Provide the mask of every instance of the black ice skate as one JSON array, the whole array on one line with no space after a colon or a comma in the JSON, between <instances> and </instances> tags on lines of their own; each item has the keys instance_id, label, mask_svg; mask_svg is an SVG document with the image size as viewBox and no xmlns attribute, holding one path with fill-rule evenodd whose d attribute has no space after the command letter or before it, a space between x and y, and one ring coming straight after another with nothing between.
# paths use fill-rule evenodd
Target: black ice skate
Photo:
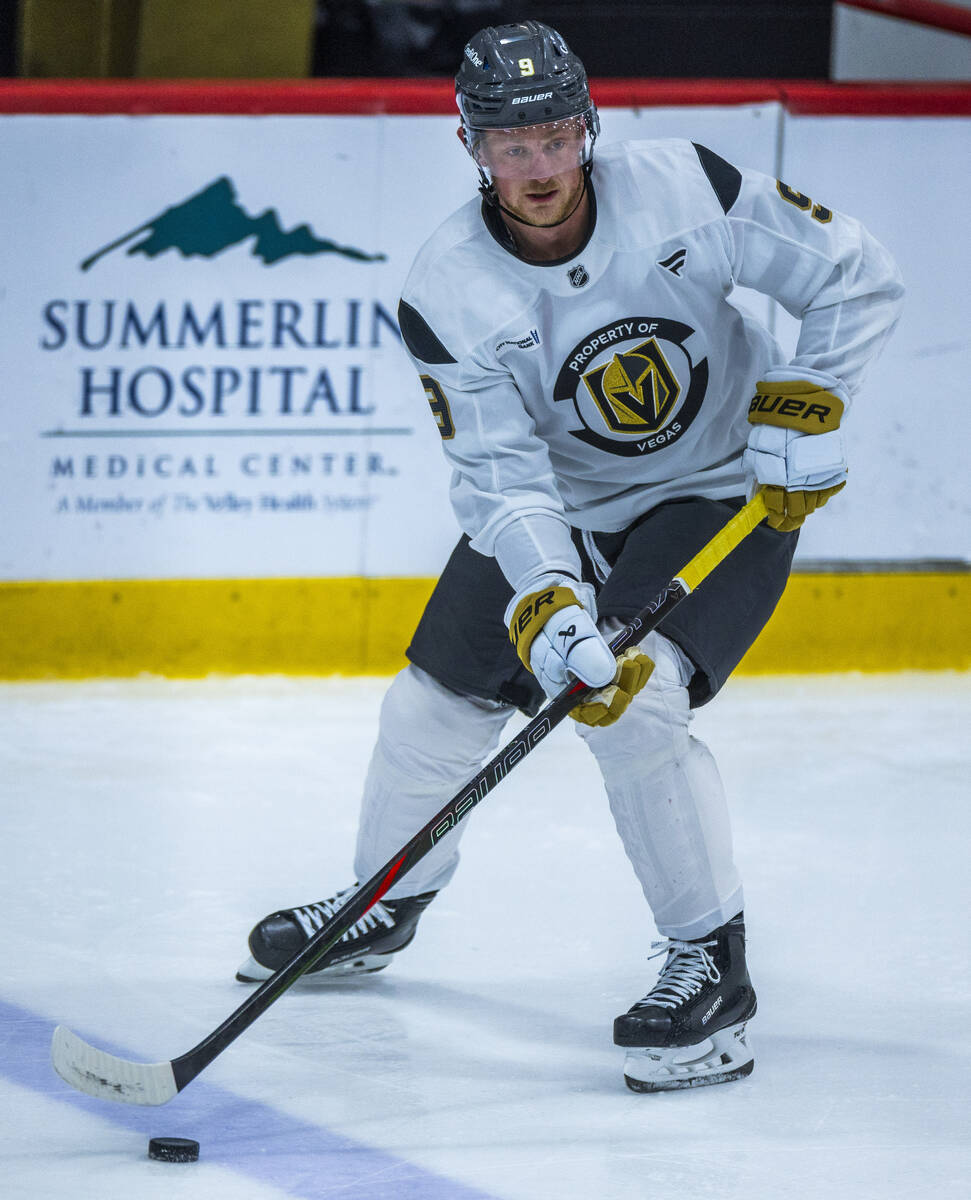
<instances>
[{"instance_id":1,"label":"black ice skate","mask_svg":"<svg viewBox=\"0 0 971 1200\"><path fill-rule=\"evenodd\" d=\"M756 1013L756 997L746 968L744 919L741 913L705 937L691 941L673 940L651 944L668 955L655 985L648 994L614 1022L614 1043L627 1049L624 1078L632 1091L643 1092L677 1089L731 1081L750 1074L755 1062L746 1038L746 1023Z\"/></svg>"},{"instance_id":2,"label":"black ice skate","mask_svg":"<svg viewBox=\"0 0 971 1200\"><path fill-rule=\"evenodd\" d=\"M378 971L387 966L394 954L408 945L413 938L420 915L437 893L430 892L407 898L379 901L326 953L321 961L305 974L304 978L335 978ZM250 958L239 969L235 978L241 982L261 982L287 963L334 914L358 884L344 890L332 898L270 914L258 923L249 935Z\"/></svg>"}]
</instances>

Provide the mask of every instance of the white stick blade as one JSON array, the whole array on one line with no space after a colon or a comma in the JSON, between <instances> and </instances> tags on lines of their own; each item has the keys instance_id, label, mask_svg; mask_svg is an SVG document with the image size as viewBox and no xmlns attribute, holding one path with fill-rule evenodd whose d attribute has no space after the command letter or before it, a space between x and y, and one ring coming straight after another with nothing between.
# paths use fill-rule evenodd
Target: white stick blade
<instances>
[{"instance_id":1,"label":"white stick blade","mask_svg":"<svg viewBox=\"0 0 971 1200\"><path fill-rule=\"evenodd\" d=\"M64 1026L57 1026L52 1039L52 1063L56 1072L66 1082L78 1090L95 1097L128 1104L155 1106L168 1103L178 1092L170 1062L143 1064L122 1059L91 1046Z\"/></svg>"}]
</instances>

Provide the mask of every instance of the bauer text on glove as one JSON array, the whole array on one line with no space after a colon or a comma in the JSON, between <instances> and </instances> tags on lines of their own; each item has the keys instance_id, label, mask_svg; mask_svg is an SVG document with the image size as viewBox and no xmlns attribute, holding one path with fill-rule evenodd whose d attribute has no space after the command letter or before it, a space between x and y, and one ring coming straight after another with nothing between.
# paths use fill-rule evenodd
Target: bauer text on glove
<instances>
[{"instance_id":1,"label":"bauer text on glove","mask_svg":"<svg viewBox=\"0 0 971 1200\"><path fill-rule=\"evenodd\" d=\"M847 470L840 421L844 407L842 399L815 383L803 380L757 382L757 393L751 401L748 418L752 426L743 460L746 471L765 492L769 524L782 532L798 528L809 514L821 506L845 485Z\"/></svg>"},{"instance_id":2,"label":"bauer text on glove","mask_svg":"<svg viewBox=\"0 0 971 1200\"><path fill-rule=\"evenodd\" d=\"M505 614L511 640L523 664L534 674L548 696L554 696L575 677L592 687L603 687L612 680L616 669L614 656L597 628L589 610L594 608L593 590L590 586L561 576L552 575L513 598Z\"/></svg>"}]
</instances>

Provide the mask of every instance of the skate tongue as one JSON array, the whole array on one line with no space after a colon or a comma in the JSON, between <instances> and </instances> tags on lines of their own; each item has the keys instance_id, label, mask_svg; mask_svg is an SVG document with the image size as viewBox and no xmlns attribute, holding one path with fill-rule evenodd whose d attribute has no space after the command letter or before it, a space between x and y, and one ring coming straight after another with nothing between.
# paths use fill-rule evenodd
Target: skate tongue
<instances>
[{"instance_id":1,"label":"skate tongue","mask_svg":"<svg viewBox=\"0 0 971 1200\"><path fill-rule=\"evenodd\" d=\"M721 979L721 975L707 946L715 943L686 942L672 939L666 942L652 943L652 948L657 951L648 958L654 958L667 951L668 957L653 988L633 1008L638 1009L649 1007L674 1008L700 991L706 980L717 984Z\"/></svg>"},{"instance_id":2,"label":"skate tongue","mask_svg":"<svg viewBox=\"0 0 971 1200\"><path fill-rule=\"evenodd\" d=\"M333 897L296 907L290 910L305 934L309 938L329 920L343 905L352 892L356 890L359 884L355 884L351 887L340 891Z\"/></svg>"}]
</instances>

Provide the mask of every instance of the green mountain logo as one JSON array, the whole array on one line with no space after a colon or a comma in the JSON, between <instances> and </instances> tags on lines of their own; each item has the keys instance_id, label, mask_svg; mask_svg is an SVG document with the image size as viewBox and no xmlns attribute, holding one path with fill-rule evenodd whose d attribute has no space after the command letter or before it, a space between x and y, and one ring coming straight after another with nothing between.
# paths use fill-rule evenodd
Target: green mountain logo
<instances>
[{"instance_id":1,"label":"green mountain logo","mask_svg":"<svg viewBox=\"0 0 971 1200\"><path fill-rule=\"evenodd\" d=\"M79 265L86 272L102 257L129 242L128 255L142 254L151 259L173 248L186 257L198 256L211 258L253 237L252 254L268 266L294 255L336 254L360 262L384 261L386 254L373 254L326 239L318 238L307 223L285 231L274 208L252 218L239 204L233 182L223 175L183 202L166 209L154 218L98 250Z\"/></svg>"}]
</instances>

